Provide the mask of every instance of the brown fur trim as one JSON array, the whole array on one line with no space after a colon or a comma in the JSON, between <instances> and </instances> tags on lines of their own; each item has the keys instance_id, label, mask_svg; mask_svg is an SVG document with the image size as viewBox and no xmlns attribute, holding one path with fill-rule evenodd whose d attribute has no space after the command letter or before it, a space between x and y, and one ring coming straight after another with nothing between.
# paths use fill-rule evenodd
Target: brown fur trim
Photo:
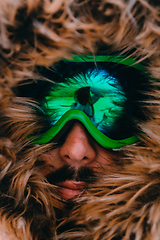
<instances>
[{"instance_id":1,"label":"brown fur trim","mask_svg":"<svg viewBox=\"0 0 160 240\"><path fill-rule=\"evenodd\" d=\"M43 125L40 117L35 113L39 106L36 102L30 99L17 97L13 91L13 87L23 80L31 79L35 82L38 77L34 70L37 65L47 67L64 58L69 58L74 54L94 54L98 53L109 54L124 54L132 56L143 63L148 74L155 78L151 83L155 86L145 107L150 109L152 114L147 116L148 121L138 123L143 132L141 144L127 147L121 150L125 152L123 168L109 174L107 170L102 178L76 202L78 206L72 213L71 221L77 221L77 225L80 229L58 237L64 239L113 239L118 236L118 239L157 240L159 233L159 180L160 114L159 110L160 46L160 19L159 15L160 5L158 1L140 0L99 0L23 0L6 0L0 2L0 78L0 172L0 210L1 218L0 229L2 235L6 234L4 238L44 240L56 238L57 231L55 210L59 209L63 211L64 205L58 198L55 187L49 185L46 180L39 172L39 168L35 163L40 154L52 147L48 145L42 147L34 146L28 141L27 137Z\"/></svg>"},{"instance_id":2,"label":"brown fur trim","mask_svg":"<svg viewBox=\"0 0 160 240\"><path fill-rule=\"evenodd\" d=\"M156 167L157 171L152 171L148 168L137 163L133 166L129 166L119 173L115 173L109 174L103 178L101 180L96 186L90 189L86 195L80 199L81 203L81 209L75 209L74 215L72 212L72 219L78 218L78 224L86 224L86 229L90 229L86 235L86 239L92 239L96 240L99 239L103 240L120 239L126 240L127 239L151 239L155 240L159 235L159 211L160 189L158 164Z\"/></svg>"}]
</instances>

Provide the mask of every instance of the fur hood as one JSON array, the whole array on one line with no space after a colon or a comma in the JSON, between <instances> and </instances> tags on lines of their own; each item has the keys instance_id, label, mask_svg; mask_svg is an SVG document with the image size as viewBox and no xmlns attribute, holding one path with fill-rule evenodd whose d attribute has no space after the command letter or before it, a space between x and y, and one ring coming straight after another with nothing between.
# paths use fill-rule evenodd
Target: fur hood
<instances>
[{"instance_id":1,"label":"fur hood","mask_svg":"<svg viewBox=\"0 0 160 240\"><path fill-rule=\"evenodd\" d=\"M6 0L0 2L0 69L0 147L1 151L0 156L0 239L37 240L58 239L121 240L160 240L160 235L160 119L159 96L160 60L160 4L158 0L151 1L147 0L54 0ZM36 71L36 66L50 66L64 58L69 58L73 55L84 55L88 54L93 55L98 53L102 54L131 56L143 64L146 72L150 77L150 91L147 92L148 100L144 102L145 120L137 123L142 132L141 143L124 147L118 152L122 157L119 169L106 171L96 184L92 184L89 189L76 200L75 205L69 216L64 217L64 221L60 223L59 228L56 218L58 211L64 211L65 205L58 197L46 180L40 173L36 161L40 154L52 146L34 146L27 140L28 136L41 127L43 123L36 113L38 106L36 102L26 97L16 96L14 89L18 83L30 80L36 81L39 77ZM63 225L65 230L59 233ZM72 222L76 223L74 228Z\"/></svg>"}]
</instances>

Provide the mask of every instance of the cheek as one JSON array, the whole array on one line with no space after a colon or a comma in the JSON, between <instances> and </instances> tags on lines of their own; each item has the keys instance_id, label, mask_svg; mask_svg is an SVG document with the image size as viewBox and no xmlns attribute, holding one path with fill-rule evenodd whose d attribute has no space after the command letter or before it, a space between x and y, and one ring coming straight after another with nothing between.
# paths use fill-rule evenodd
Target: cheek
<instances>
[{"instance_id":1,"label":"cheek","mask_svg":"<svg viewBox=\"0 0 160 240\"><path fill-rule=\"evenodd\" d=\"M115 157L114 152L111 152L111 151L104 148L99 145L98 144L96 148L97 156L95 163L94 161L94 165L95 169L97 167L96 171L103 171L109 169L115 169L116 167Z\"/></svg>"},{"instance_id":2,"label":"cheek","mask_svg":"<svg viewBox=\"0 0 160 240\"><path fill-rule=\"evenodd\" d=\"M41 173L45 176L52 172L53 168L50 166L44 166L44 167L40 169L40 173Z\"/></svg>"},{"instance_id":3,"label":"cheek","mask_svg":"<svg viewBox=\"0 0 160 240\"><path fill-rule=\"evenodd\" d=\"M54 170L54 171L60 168L61 166L62 168L62 163L60 158L59 155L59 149L57 148L52 150L51 150L45 153L40 156L40 160L44 162L44 166L40 169L40 171L43 175L47 175L48 174L52 171Z\"/></svg>"}]
</instances>

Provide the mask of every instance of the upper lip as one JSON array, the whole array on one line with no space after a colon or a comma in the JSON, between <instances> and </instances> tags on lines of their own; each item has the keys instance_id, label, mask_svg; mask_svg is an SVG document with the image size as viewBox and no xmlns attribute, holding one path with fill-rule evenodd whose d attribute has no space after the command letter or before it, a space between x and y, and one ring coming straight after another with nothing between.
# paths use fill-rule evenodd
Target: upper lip
<instances>
[{"instance_id":1,"label":"upper lip","mask_svg":"<svg viewBox=\"0 0 160 240\"><path fill-rule=\"evenodd\" d=\"M70 189L75 190L80 190L84 189L85 185L85 182L71 180L67 180L63 182L59 182L57 185L61 187Z\"/></svg>"}]
</instances>

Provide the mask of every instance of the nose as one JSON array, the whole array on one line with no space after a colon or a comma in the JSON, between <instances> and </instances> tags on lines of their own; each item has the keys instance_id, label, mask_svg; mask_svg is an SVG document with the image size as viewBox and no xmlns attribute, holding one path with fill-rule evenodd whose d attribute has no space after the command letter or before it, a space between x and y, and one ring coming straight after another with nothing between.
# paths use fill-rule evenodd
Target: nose
<instances>
[{"instance_id":1,"label":"nose","mask_svg":"<svg viewBox=\"0 0 160 240\"><path fill-rule=\"evenodd\" d=\"M88 133L85 128L81 123L77 122L76 122L68 134L65 141L61 147L60 148L60 152L59 152L61 159L66 162L64 163L70 164L76 167L77 166L78 167L92 163L96 157L96 150L94 149L94 145L92 145L91 141L90 143L91 137Z\"/></svg>"}]
</instances>

